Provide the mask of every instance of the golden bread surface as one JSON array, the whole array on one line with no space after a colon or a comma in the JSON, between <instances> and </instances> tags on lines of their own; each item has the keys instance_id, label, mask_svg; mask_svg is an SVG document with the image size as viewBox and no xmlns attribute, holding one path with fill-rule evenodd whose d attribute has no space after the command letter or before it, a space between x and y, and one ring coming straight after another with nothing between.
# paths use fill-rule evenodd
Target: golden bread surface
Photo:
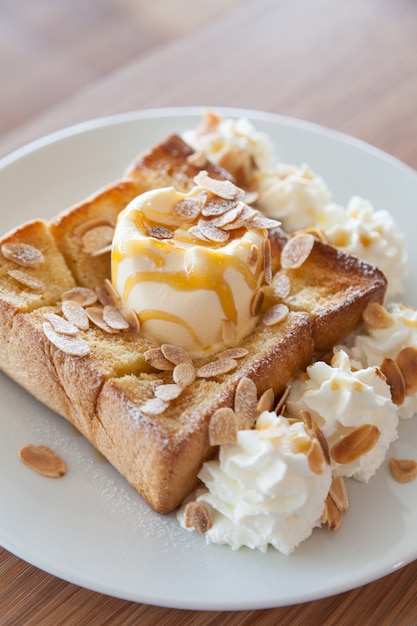
<instances>
[{"instance_id":1,"label":"golden bread surface","mask_svg":"<svg viewBox=\"0 0 417 626\"><path fill-rule=\"evenodd\" d=\"M290 310L280 323L269 326L260 321L252 334L241 342L242 354L231 371L211 376L199 376L160 411L153 403L158 388L173 383L173 370L162 371L149 364L145 353L160 346L145 339L133 328L112 333L90 322L88 329L79 330L80 339L87 348L85 355L73 354L53 343L45 332L45 325L56 316L62 317L62 295L74 287L84 287L104 293L105 281L110 279L110 259L109 244L118 214L135 196L147 189L172 185L182 190L191 189L195 175L204 168L213 177L232 179L226 172L202 159L177 136L172 135L137 159L127 170L124 177L47 223L39 219L18 227L0 240L0 298L1 366L6 373L41 402L70 421L117 469L156 512L167 513L176 508L195 486L202 463L216 454L217 447L210 445L208 432L211 416L220 407L235 407L240 380L248 379L255 384L258 398L270 388L279 397L294 376L312 362L314 353L327 351L360 324L363 312L370 301L383 301L386 280L377 268L340 252L316 239L309 256L299 269L281 268L280 255L289 237L278 228L271 232L274 274L273 283L284 273L290 286L288 293L277 295L267 290L261 316L271 304L282 303ZM24 246L40 251L44 261L23 267L15 251L25 251ZM195 370L218 359L214 357L193 363ZM241 427L248 427L242 416Z\"/></svg>"}]
</instances>

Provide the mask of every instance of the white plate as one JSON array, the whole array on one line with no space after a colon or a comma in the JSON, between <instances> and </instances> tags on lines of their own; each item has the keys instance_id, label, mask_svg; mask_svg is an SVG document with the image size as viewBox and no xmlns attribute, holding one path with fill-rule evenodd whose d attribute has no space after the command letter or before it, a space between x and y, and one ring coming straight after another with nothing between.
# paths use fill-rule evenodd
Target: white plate
<instances>
[{"instance_id":1,"label":"white plate","mask_svg":"<svg viewBox=\"0 0 417 626\"><path fill-rule=\"evenodd\" d=\"M224 610L269 608L317 599L362 585L400 568L417 557L417 481L402 486L391 480L386 463L368 485L349 483L350 508L338 533L319 528L288 558L271 549L265 555L245 549L235 552L226 547L206 546L204 537L181 530L173 514L164 518L152 512L120 476L72 427L33 399L6 377L0 374L0 539L3 546L23 559L52 574L92 590L135 601L185 609ZM180 108L145 111L98 120L65 130L23 148L0 162L0 233L34 216L49 218L107 182L119 177L130 160L141 151L171 132L194 127L200 118L201 109ZM353 193L369 199L376 208L392 211L401 229L407 233L411 272L408 282L407 303L417 306L417 251L414 239L417 231L417 173L385 154L354 139L307 123L257 112L223 109L226 115L242 115L251 118L259 130L267 131L275 143L279 160L296 164L306 162L324 177L334 193L334 199L344 204ZM17 450L28 441L52 446L68 461L68 475L56 481L39 476L18 461ZM417 420L403 422L394 450L396 456L417 458Z\"/></svg>"}]
</instances>

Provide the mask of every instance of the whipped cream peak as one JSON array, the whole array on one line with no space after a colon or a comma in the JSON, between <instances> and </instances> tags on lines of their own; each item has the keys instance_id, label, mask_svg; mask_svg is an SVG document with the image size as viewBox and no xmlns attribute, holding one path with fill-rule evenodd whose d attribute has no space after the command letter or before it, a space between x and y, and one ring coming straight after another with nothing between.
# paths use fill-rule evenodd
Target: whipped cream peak
<instances>
[{"instance_id":1,"label":"whipped cream peak","mask_svg":"<svg viewBox=\"0 0 417 626\"><path fill-rule=\"evenodd\" d=\"M119 216L114 235L112 251L112 282L122 299L124 310L133 309L139 317L142 335L159 343L171 343L174 336L175 343L188 351L193 358L205 356L235 344L252 331L258 320L259 312L254 305L268 273L268 229L280 224L264 217L243 202L244 193L231 182L211 179L204 172L196 177L197 184L187 193L181 193L172 187L152 190L144 193L132 200Z\"/></svg>"},{"instance_id":2,"label":"whipped cream peak","mask_svg":"<svg viewBox=\"0 0 417 626\"><path fill-rule=\"evenodd\" d=\"M263 412L259 417L254 429L239 431L237 443L220 446L219 459L205 463L199 475L206 487L191 496L209 507L212 526L205 534L206 541L219 544L228 544L235 550L243 546L265 552L270 544L284 554L289 554L320 525L325 502L331 483L331 471L321 454L319 466L311 463L311 449L319 444L301 421L293 423L273 412ZM184 511L185 503L178 515L180 522L184 524Z\"/></svg>"},{"instance_id":3,"label":"whipped cream peak","mask_svg":"<svg viewBox=\"0 0 417 626\"><path fill-rule=\"evenodd\" d=\"M352 368L352 364L346 351L340 349L334 355L330 365L320 360L307 368L307 374L294 381L287 400L288 415L298 415L301 410L307 410L326 438L331 452L332 447L355 430L368 425L377 427L380 434L375 444L363 454L344 463L337 462L332 458L333 476L352 476L359 480L367 482L384 460L388 447L397 437L398 416L396 407L392 401L390 388L377 366L360 369Z\"/></svg>"}]
</instances>

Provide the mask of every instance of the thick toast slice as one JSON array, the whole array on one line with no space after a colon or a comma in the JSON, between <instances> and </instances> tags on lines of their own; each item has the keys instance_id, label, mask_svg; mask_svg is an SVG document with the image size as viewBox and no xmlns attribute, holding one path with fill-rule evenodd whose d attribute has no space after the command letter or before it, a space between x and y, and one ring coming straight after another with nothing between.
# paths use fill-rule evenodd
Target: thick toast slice
<instances>
[{"instance_id":1,"label":"thick toast slice","mask_svg":"<svg viewBox=\"0 0 417 626\"><path fill-rule=\"evenodd\" d=\"M53 220L50 224L38 220L22 226L0 240L0 312L2 369L36 398L74 424L120 472L156 511L166 514L178 506L194 487L201 464L217 452L209 440L209 426L212 416L219 407L235 408L240 427L248 427L248 416L241 406L247 404L254 411L254 396L237 400L241 381L252 381L256 400L270 389L278 397L294 376L311 362L315 351L327 349L344 338L360 321L362 313L370 301L382 301L386 282L382 274L374 267L347 256L318 241L307 261L290 275L291 291L279 300L289 307L290 313L279 325L267 326L260 322L251 335L240 343L245 351L231 371L197 377L177 398L165 403L155 401L155 390L161 385L172 383L172 370L162 371L151 366L144 355L158 345L144 339L132 328L118 332L108 332L91 323L88 329L79 331L80 339L88 348L85 354L72 354L64 347L58 347L45 333L45 321L52 312L62 317L61 295L76 285L101 289L105 280L110 278L110 258L105 243L118 213L139 191L154 185L165 186L182 181L182 189L189 189L199 168L190 157L190 147L181 155L182 140L170 138L143 156L128 171L129 178L117 182ZM10 244L27 245L42 253L44 261L32 267L21 266L10 252ZM279 267L279 253L288 237L278 229L272 236L275 273L290 272ZM32 276L39 284L19 281L12 273L17 269ZM195 371L218 358L194 361Z\"/></svg>"}]
</instances>

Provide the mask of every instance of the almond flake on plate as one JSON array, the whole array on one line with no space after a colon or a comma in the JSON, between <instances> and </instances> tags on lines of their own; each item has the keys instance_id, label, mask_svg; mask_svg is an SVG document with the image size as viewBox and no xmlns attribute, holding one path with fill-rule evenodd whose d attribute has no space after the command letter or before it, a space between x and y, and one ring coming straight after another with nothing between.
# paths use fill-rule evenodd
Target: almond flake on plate
<instances>
[{"instance_id":1,"label":"almond flake on plate","mask_svg":"<svg viewBox=\"0 0 417 626\"><path fill-rule=\"evenodd\" d=\"M53 478L59 478L65 475L67 470L65 463L61 457L47 446L41 445L26 444L19 451L19 457L21 461L41 475Z\"/></svg>"}]
</instances>

